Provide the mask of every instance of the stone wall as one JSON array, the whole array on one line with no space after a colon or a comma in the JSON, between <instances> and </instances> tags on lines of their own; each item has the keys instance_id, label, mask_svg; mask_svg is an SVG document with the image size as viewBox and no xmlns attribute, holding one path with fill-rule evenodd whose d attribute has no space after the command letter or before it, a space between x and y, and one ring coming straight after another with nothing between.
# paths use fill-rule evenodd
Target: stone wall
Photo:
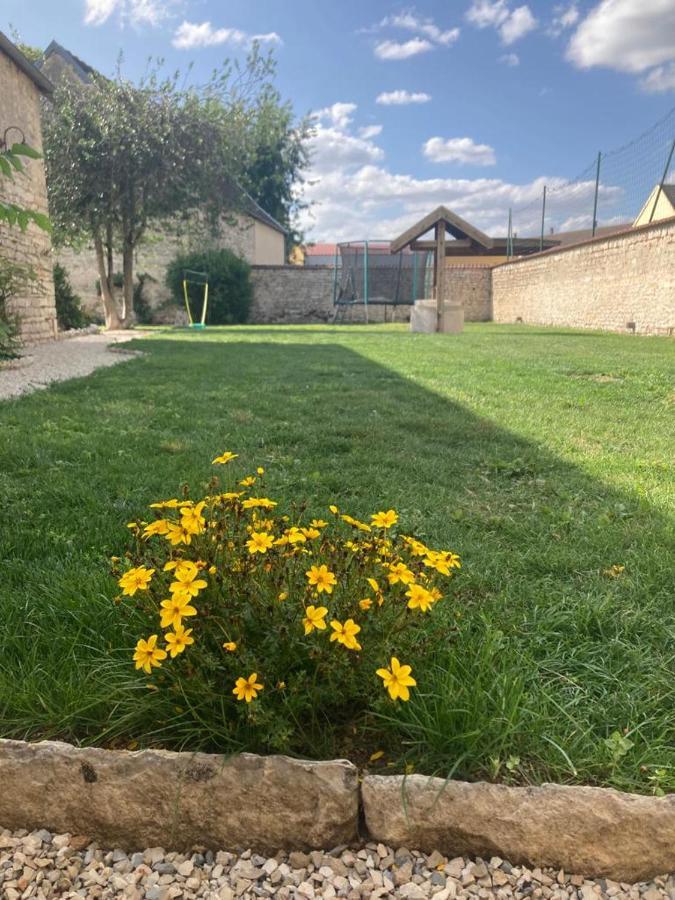
<instances>
[{"instance_id":1,"label":"stone wall","mask_svg":"<svg viewBox=\"0 0 675 900\"><path fill-rule=\"evenodd\" d=\"M135 255L135 275L145 275L149 276L144 282L144 295L156 314L157 320L170 323L183 315L183 307L172 302L170 293L165 284L165 275L168 266L178 254L210 248L228 248L252 264L255 257L255 235L254 220L247 217L239 217L235 220L223 221L217 237L208 231L197 220L186 220L162 231L156 231L148 234ZM74 291L81 298L83 307L92 314L102 316L102 305L97 290L98 272L95 254L92 246L86 246L80 249L60 248L56 251L56 259L66 270ZM115 271L122 271L121 255L115 260Z\"/></svg>"},{"instance_id":2,"label":"stone wall","mask_svg":"<svg viewBox=\"0 0 675 900\"><path fill-rule=\"evenodd\" d=\"M23 233L18 226L0 225L0 255L4 258L32 269L36 277L35 287L9 301L7 312L19 318L21 336L28 341L39 341L53 338L56 333L56 317L52 268L50 235L31 223ZM0 51L0 136L12 125L22 130L28 144L39 151L42 147L40 112L40 94L34 82L18 68L10 58ZM45 172L42 160L25 160L25 174L16 173L13 181L3 176L0 179L3 199L43 213L48 212ZM10 131L7 136L9 144L22 139L18 131Z\"/></svg>"},{"instance_id":3,"label":"stone wall","mask_svg":"<svg viewBox=\"0 0 675 900\"><path fill-rule=\"evenodd\" d=\"M533 324L647 333L671 333L675 328L675 218L564 248L551 250L492 269L493 317L495 322L510 323L518 321Z\"/></svg>"},{"instance_id":4,"label":"stone wall","mask_svg":"<svg viewBox=\"0 0 675 900\"><path fill-rule=\"evenodd\" d=\"M490 321L492 317L492 268L485 265L446 265L445 278L445 299L450 302L461 303L464 309L464 315L465 321Z\"/></svg>"}]
</instances>

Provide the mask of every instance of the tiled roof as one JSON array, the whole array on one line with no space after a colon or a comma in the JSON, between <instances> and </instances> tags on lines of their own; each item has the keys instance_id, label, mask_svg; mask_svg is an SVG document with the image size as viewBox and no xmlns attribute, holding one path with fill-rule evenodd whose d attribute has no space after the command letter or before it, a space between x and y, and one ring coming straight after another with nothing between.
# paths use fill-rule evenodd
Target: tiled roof
<instances>
[{"instance_id":1,"label":"tiled roof","mask_svg":"<svg viewBox=\"0 0 675 900\"><path fill-rule=\"evenodd\" d=\"M41 92L45 94L51 94L53 91L53 85L39 69L31 63L12 41L11 41L0 31L0 51L5 53L26 76L31 79Z\"/></svg>"}]
</instances>

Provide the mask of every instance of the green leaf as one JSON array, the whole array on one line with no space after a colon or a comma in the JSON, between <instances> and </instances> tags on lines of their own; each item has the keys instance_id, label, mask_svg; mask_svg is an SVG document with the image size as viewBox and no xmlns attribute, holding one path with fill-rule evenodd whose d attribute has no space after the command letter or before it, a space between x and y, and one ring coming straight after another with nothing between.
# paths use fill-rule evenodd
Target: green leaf
<instances>
[{"instance_id":1,"label":"green leaf","mask_svg":"<svg viewBox=\"0 0 675 900\"><path fill-rule=\"evenodd\" d=\"M4 159L8 161L14 168L16 171L23 172L23 165L20 159L12 154L10 151L5 151L3 155Z\"/></svg>"},{"instance_id":2,"label":"green leaf","mask_svg":"<svg viewBox=\"0 0 675 900\"><path fill-rule=\"evenodd\" d=\"M48 216L42 213L31 211L30 214L33 221L37 226L44 230L49 232L52 230L52 226Z\"/></svg>"},{"instance_id":3,"label":"green leaf","mask_svg":"<svg viewBox=\"0 0 675 900\"><path fill-rule=\"evenodd\" d=\"M20 155L35 159L42 158L42 154L38 151L24 143L14 143L9 152L15 155Z\"/></svg>"},{"instance_id":4,"label":"green leaf","mask_svg":"<svg viewBox=\"0 0 675 900\"><path fill-rule=\"evenodd\" d=\"M0 170L8 177L12 178L12 171L11 167L8 162L4 157L5 156L0 155Z\"/></svg>"}]
</instances>

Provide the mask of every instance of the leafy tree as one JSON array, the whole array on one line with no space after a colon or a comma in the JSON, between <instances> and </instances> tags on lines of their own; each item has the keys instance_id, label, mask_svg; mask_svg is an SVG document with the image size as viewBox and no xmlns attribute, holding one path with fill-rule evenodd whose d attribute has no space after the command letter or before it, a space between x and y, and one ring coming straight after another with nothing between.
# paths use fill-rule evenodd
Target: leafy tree
<instances>
[{"instance_id":1,"label":"leafy tree","mask_svg":"<svg viewBox=\"0 0 675 900\"><path fill-rule=\"evenodd\" d=\"M10 181L14 180L15 173L26 175L23 158L41 159L41 154L33 148L26 144L24 140L8 145L7 140L10 133L15 130L20 131L10 126L0 138L0 176ZM18 225L24 232L31 221L44 230L50 230L49 218L43 213L28 209L10 200L0 196L0 222L6 222L9 226ZM3 181L0 180L0 189Z\"/></svg>"},{"instance_id":2,"label":"leafy tree","mask_svg":"<svg viewBox=\"0 0 675 900\"><path fill-rule=\"evenodd\" d=\"M121 327L133 308L134 252L150 225L159 225L198 208L203 219L214 224L227 207L237 206L237 191L233 189L247 155L246 143L256 98L266 86L272 63L255 48L243 67L225 65L202 87L183 88L180 72L165 78L156 67L137 87L122 77L119 71L114 79L95 78L94 85L86 88L64 81L55 92L53 108L45 117L45 143L50 204L59 240L90 239L94 242L107 327ZM113 291L113 259L116 248L121 252L123 277L122 315L118 313Z\"/></svg>"},{"instance_id":3,"label":"leafy tree","mask_svg":"<svg viewBox=\"0 0 675 900\"><path fill-rule=\"evenodd\" d=\"M74 292L65 268L59 264L53 266L53 273L55 293L55 302L58 324L60 328L64 330L82 328L89 324L90 320L88 316L81 306L81 298Z\"/></svg>"},{"instance_id":4,"label":"leafy tree","mask_svg":"<svg viewBox=\"0 0 675 900\"><path fill-rule=\"evenodd\" d=\"M183 281L185 270L206 273L208 278L208 291L207 324L233 324L242 323L247 320L252 296L252 287L250 277L250 266L228 249L217 249L180 255L173 260L167 269L166 282L177 304L184 304ZM201 314L203 298L203 288L199 285L189 286L188 296L194 319L198 319Z\"/></svg>"},{"instance_id":5,"label":"leafy tree","mask_svg":"<svg viewBox=\"0 0 675 900\"><path fill-rule=\"evenodd\" d=\"M291 246L302 241L297 226L297 214L303 207L301 196L303 172L310 162L306 143L313 132L310 117L305 117L296 125L291 103L282 103L279 93L269 85L261 94L252 117L247 144L248 150L241 181L242 185L258 204L289 231L288 242Z\"/></svg>"}]
</instances>

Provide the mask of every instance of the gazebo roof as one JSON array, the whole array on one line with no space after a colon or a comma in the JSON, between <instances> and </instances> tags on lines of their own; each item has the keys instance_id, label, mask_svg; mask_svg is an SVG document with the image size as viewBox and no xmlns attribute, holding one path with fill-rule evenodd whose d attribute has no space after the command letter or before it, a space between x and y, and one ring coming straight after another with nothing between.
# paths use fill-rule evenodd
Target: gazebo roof
<instances>
[{"instance_id":1,"label":"gazebo roof","mask_svg":"<svg viewBox=\"0 0 675 900\"><path fill-rule=\"evenodd\" d=\"M493 239L444 206L441 205L419 221L393 241L390 248L391 252L395 253L410 245L437 225L443 224L445 228L455 239L470 241L489 251L493 248Z\"/></svg>"}]
</instances>

